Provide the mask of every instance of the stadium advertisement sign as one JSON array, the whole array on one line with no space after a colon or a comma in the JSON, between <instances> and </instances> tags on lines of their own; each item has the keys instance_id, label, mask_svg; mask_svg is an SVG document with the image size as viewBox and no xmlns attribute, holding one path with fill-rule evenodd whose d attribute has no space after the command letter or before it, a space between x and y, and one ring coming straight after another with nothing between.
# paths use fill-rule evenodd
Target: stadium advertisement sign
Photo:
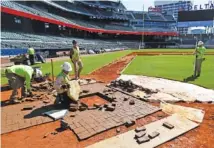
<instances>
[{"instance_id":1,"label":"stadium advertisement sign","mask_svg":"<svg viewBox=\"0 0 214 148\"><path fill-rule=\"evenodd\" d=\"M199 5L195 5L191 6L191 4L188 8L189 11L193 10L197 10L210 9L214 9L214 1L210 0L208 3L201 5L203 4Z\"/></svg>"}]
</instances>

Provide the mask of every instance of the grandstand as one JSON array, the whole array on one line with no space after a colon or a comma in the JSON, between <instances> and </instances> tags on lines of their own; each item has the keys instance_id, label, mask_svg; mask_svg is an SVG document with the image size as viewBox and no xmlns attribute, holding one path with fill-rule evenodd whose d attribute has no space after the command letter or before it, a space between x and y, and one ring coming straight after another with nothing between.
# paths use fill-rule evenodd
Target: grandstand
<instances>
[{"instance_id":1,"label":"grandstand","mask_svg":"<svg viewBox=\"0 0 214 148\"><path fill-rule=\"evenodd\" d=\"M109 1L51 1L43 0L41 1L1 1L2 27L1 45L2 49L26 49L30 46L35 48L37 50L68 50L71 46L71 41L74 39L78 41L83 49L109 49L120 48L122 49L139 47L142 41L142 35L144 35L144 41L147 47L160 47L161 44L163 48L174 43L167 39L178 35L175 24L176 23L172 16L156 12L144 12L128 11L121 2Z\"/></svg>"}]
</instances>

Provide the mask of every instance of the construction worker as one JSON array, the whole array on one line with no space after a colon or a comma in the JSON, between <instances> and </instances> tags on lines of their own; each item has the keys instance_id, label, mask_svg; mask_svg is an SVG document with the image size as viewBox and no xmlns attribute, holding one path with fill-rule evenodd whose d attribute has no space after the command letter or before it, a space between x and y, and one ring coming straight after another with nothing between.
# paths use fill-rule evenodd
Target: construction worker
<instances>
[{"instance_id":1,"label":"construction worker","mask_svg":"<svg viewBox=\"0 0 214 148\"><path fill-rule=\"evenodd\" d=\"M17 89L21 88L21 97L25 97L29 95L32 96L31 87L31 80L34 76L39 77L40 77L42 72L39 69L35 70L31 67L26 65L16 65L6 68L5 73L6 77L8 78L8 82L10 86L13 90L12 93L10 97L10 102L12 103L16 103L19 101L17 100L16 99L16 95L18 95L18 93Z\"/></svg>"},{"instance_id":2,"label":"construction worker","mask_svg":"<svg viewBox=\"0 0 214 148\"><path fill-rule=\"evenodd\" d=\"M54 88L56 89L58 95L57 96L55 102L55 104L64 104L69 106L71 100L70 99L67 94L67 90L70 88L69 83L69 74L72 70L72 67L70 63L68 62L63 62L65 63L61 66L62 70L58 76L57 77L54 84Z\"/></svg>"},{"instance_id":3,"label":"construction worker","mask_svg":"<svg viewBox=\"0 0 214 148\"><path fill-rule=\"evenodd\" d=\"M203 57L206 49L204 46L204 44L201 40L200 42L199 40L198 45L195 50L194 53L196 55L195 66L194 77L199 77L201 73L201 66L203 61Z\"/></svg>"},{"instance_id":4,"label":"construction worker","mask_svg":"<svg viewBox=\"0 0 214 148\"><path fill-rule=\"evenodd\" d=\"M31 65L34 65L35 63L35 52L34 48L33 48L29 46L28 51L27 50L29 57L29 58Z\"/></svg>"},{"instance_id":5,"label":"construction worker","mask_svg":"<svg viewBox=\"0 0 214 148\"><path fill-rule=\"evenodd\" d=\"M79 48L76 41L74 39L72 43L73 45L73 47L70 52L70 57L72 62L74 66L75 79L78 80L80 78L80 74L83 67L82 61L81 61L80 57L80 53Z\"/></svg>"}]
</instances>

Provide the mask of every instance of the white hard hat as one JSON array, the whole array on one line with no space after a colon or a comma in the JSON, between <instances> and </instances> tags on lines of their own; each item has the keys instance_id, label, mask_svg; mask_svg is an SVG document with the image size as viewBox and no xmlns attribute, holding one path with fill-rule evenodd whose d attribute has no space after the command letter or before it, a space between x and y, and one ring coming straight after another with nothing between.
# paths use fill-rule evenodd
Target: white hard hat
<instances>
[{"instance_id":1,"label":"white hard hat","mask_svg":"<svg viewBox=\"0 0 214 148\"><path fill-rule=\"evenodd\" d=\"M199 41L198 44L198 46L200 46L204 44L202 41Z\"/></svg>"},{"instance_id":2,"label":"white hard hat","mask_svg":"<svg viewBox=\"0 0 214 148\"><path fill-rule=\"evenodd\" d=\"M72 67L70 63L69 62L65 62L63 63L65 64L61 65L62 69L68 72L71 72L72 71Z\"/></svg>"},{"instance_id":3,"label":"white hard hat","mask_svg":"<svg viewBox=\"0 0 214 148\"><path fill-rule=\"evenodd\" d=\"M35 72L35 78L43 77L42 76L42 71L40 69L36 69Z\"/></svg>"}]
</instances>

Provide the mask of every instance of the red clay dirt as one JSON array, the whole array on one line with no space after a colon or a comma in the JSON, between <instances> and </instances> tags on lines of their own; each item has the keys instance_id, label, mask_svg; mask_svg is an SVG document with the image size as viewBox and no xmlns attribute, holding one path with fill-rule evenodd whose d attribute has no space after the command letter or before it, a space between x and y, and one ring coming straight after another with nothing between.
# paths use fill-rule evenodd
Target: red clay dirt
<instances>
[{"instance_id":1,"label":"red clay dirt","mask_svg":"<svg viewBox=\"0 0 214 148\"><path fill-rule=\"evenodd\" d=\"M2 135L2 148L29 148L27 147L36 148L40 147L47 148L59 148L76 147L78 148L87 146L100 141L104 139L112 137L117 135L116 128L107 131L80 142L77 139L77 138L72 131L68 130L61 132L55 135L51 134L51 132L55 132L60 126L59 120L55 122L49 123L41 125L10 133ZM177 103L177 104L190 107L201 109L205 110L205 116L203 121L199 127L187 133L159 146L161 148L166 148L170 147L177 148L185 147L194 148L213 148L214 130L214 104L190 103L191 104L185 103ZM118 77L120 71L134 58L135 54L130 54L124 58L124 57L90 74L87 78L94 78L97 80L102 81L107 83L114 79ZM123 133L136 127L136 125L142 125L147 124L160 119L166 117L167 115L160 111L156 113L146 117L147 118L142 118L136 122L137 124L127 129L125 126L121 126L121 131L119 134ZM2 98L5 99L9 97L10 91L1 92ZM46 139L43 135L47 135ZM154 105L160 105L158 104L153 104Z\"/></svg>"},{"instance_id":2,"label":"red clay dirt","mask_svg":"<svg viewBox=\"0 0 214 148\"><path fill-rule=\"evenodd\" d=\"M109 102L104 99L96 95L94 96L92 96L84 98L81 99L80 102L85 104L89 107L93 107L95 105L93 104L98 104L103 105L108 103Z\"/></svg>"}]
</instances>

